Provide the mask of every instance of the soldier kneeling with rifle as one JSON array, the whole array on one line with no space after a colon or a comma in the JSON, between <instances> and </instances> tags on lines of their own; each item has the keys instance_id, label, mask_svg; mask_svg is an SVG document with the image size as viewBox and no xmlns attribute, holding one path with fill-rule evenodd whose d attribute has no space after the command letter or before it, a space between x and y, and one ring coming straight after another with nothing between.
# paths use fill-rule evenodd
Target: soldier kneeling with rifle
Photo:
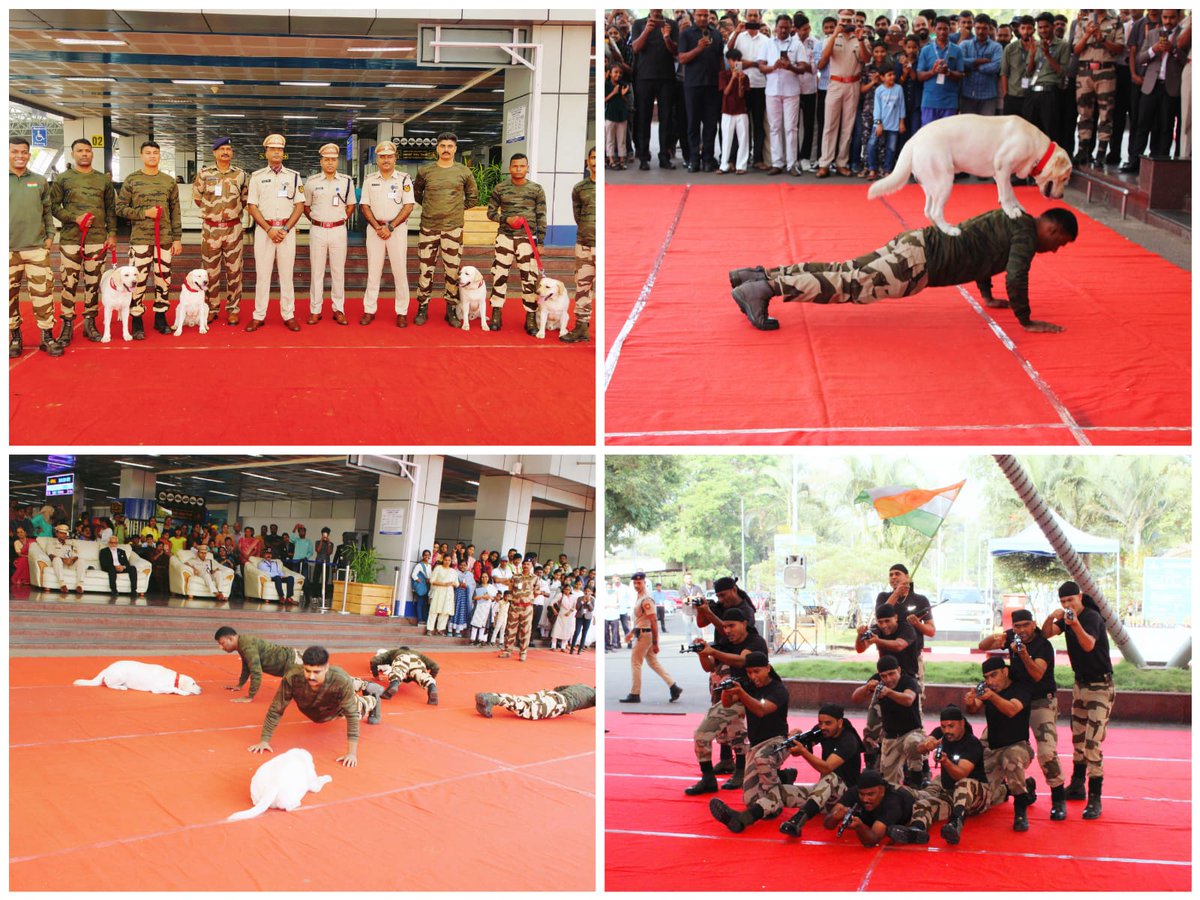
<instances>
[{"instance_id":1,"label":"soldier kneeling with rifle","mask_svg":"<svg viewBox=\"0 0 1200 900\"><path fill-rule=\"evenodd\" d=\"M862 742L852 724L845 716L843 706L827 702L818 710L818 724L808 732L793 735L788 741L792 756L801 756L821 775L815 785L783 786L784 807L799 807L799 811L779 826L780 833L800 837L802 827L807 821L832 808L837 798L856 785L861 767ZM814 752L818 743L821 755L818 759Z\"/></svg>"}]
</instances>

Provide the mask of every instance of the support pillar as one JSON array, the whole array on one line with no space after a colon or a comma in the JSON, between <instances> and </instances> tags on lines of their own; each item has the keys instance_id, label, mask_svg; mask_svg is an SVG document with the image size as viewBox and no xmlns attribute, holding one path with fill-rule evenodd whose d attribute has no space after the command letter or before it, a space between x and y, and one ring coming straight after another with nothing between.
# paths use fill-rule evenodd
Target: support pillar
<instances>
[{"instance_id":1,"label":"support pillar","mask_svg":"<svg viewBox=\"0 0 1200 900\"><path fill-rule=\"evenodd\" d=\"M573 566L582 565L592 569L595 565L595 513L591 511L573 511L568 513L566 532L563 551Z\"/></svg>"},{"instance_id":2,"label":"support pillar","mask_svg":"<svg viewBox=\"0 0 1200 900\"><path fill-rule=\"evenodd\" d=\"M414 615L408 604L412 595L408 577L413 565L420 560L422 550L428 548L434 539L442 482L443 456L414 456L413 461L420 467L416 485L405 478L381 475L376 497L372 544L384 566L377 577L378 583L393 583L395 576L394 567L399 567L401 573L399 598L404 615ZM404 534L381 534L380 530L385 510L403 509L397 520L403 523Z\"/></svg>"},{"instance_id":3,"label":"support pillar","mask_svg":"<svg viewBox=\"0 0 1200 900\"><path fill-rule=\"evenodd\" d=\"M505 475L501 476L483 475L480 479L474 524L471 542L481 551L486 548L498 549L503 557L511 547L523 551L528 537L530 513L534 484L521 478Z\"/></svg>"},{"instance_id":4,"label":"support pillar","mask_svg":"<svg viewBox=\"0 0 1200 900\"><path fill-rule=\"evenodd\" d=\"M111 125L109 119L98 117L84 117L79 119L63 121L63 140L64 152L68 161L71 159L71 143L78 139L86 140L93 146L93 168L99 171L109 172L111 156ZM99 138L100 144L95 143Z\"/></svg>"}]
</instances>

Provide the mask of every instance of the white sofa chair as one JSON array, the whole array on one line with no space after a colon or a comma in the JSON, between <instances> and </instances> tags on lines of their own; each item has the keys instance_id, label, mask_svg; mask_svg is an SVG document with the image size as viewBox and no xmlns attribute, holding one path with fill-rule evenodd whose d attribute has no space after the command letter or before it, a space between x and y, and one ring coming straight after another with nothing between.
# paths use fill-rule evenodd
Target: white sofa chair
<instances>
[{"instance_id":1,"label":"white sofa chair","mask_svg":"<svg viewBox=\"0 0 1200 900\"><path fill-rule=\"evenodd\" d=\"M194 549L184 549L172 554L169 564L169 581L171 593L191 597L211 597L215 595L201 578L196 577L195 573L185 564L197 554ZM214 569L213 578L218 590L224 597L229 598L235 574L232 569L218 564Z\"/></svg>"},{"instance_id":2,"label":"white sofa chair","mask_svg":"<svg viewBox=\"0 0 1200 900\"><path fill-rule=\"evenodd\" d=\"M277 602L283 599L279 595L271 578L261 571L259 565L262 561L262 557L250 556L244 566L243 577L243 587L246 599L257 599ZM281 570L286 578L289 574L295 578L295 583L293 597L302 597L305 580L302 574L294 570L289 569L281 565Z\"/></svg>"},{"instance_id":3,"label":"white sofa chair","mask_svg":"<svg viewBox=\"0 0 1200 900\"><path fill-rule=\"evenodd\" d=\"M31 544L29 554L31 583L36 587L46 590L58 590L61 586L52 564L48 551L55 541L54 537L39 537ZM83 581L84 592L109 594L110 589L108 575L100 567L99 557L100 551L105 545L98 541L75 540L75 544L87 568ZM125 550L132 567L138 572L138 589L143 592L148 590L153 567L151 563L136 554L130 545L121 543L120 548ZM117 589L123 593L129 593L129 576L123 573L117 575ZM76 588L74 570L64 567L64 575L68 591Z\"/></svg>"}]
</instances>

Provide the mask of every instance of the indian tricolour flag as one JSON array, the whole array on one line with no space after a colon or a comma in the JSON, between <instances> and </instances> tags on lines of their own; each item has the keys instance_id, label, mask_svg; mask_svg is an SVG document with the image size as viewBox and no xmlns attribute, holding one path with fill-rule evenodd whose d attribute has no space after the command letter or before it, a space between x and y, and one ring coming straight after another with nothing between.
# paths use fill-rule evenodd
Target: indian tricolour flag
<instances>
[{"instance_id":1,"label":"indian tricolour flag","mask_svg":"<svg viewBox=\"0 0 1200 900\"><path fill-rule=\"evenodd\" d=\"M959 492L965 483L965 479L953 485L930 490L900 485L887 486L863 490L854 501L873 504L880 517L894 524L906 526L932 538L942 524Z\"/></svg>"}]
</instances>

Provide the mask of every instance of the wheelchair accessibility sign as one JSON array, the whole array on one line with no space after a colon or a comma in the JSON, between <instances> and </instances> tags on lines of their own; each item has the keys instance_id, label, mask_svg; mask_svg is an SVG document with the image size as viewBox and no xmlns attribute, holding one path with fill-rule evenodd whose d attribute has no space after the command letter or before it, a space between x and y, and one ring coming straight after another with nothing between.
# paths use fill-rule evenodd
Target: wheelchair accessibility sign
<instances>
[{"instance_id":1,"label":"wheelchair accessibility sign","mask_svg":"<svg viewBox=\"0 0 1200 900\"><path fill-rule=\"evenodd\" d=\"M45 127L33 127L31 130L31 142L33 147L42 148L48 148L48 129Z\"/></svg>"}]
</instances>

